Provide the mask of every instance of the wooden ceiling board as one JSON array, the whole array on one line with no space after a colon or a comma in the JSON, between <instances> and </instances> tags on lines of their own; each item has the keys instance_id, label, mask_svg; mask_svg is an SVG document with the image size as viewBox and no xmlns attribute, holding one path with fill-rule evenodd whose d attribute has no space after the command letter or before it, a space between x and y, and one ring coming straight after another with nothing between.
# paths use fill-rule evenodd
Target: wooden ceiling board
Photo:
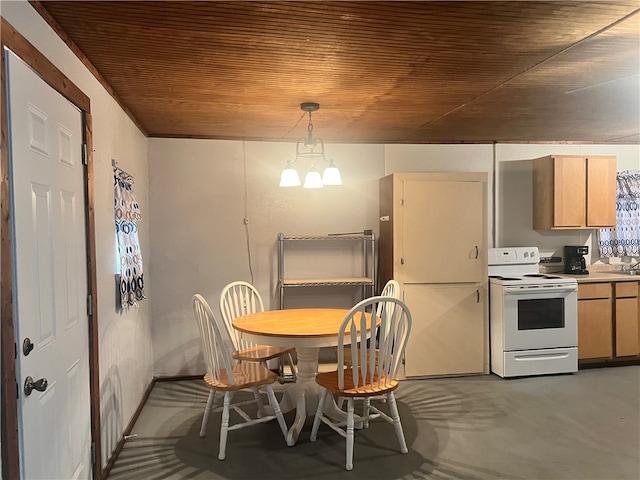
<instances>
[{"instance_id":1,"label":"wooden ceiling board","mask_svg":"<svg viewBox=\"0 0 640 480\"><path fill-rule=\"evenodd\" d=\"M306 100L320 103L321 109L313 115L317 135L330 142L403 143L521 141L627 142L640 134L638 115L640 16L640 0L626 1L509 1L503 2L301 1L144 1L48 1L39 3L98 70L138 122L152 136L271 140L294 140L306 132L306 119L294 128L302 114L298 105Z\"/></svg>"},{"instance_id":2,"label":"wooden ceiling board","mask_svg":"<svg viewBox=\"0 0 640 480\"><path fill-rule=\"evenodd\" d=\"M502 136L493 140L500 141L519 141L528 131L537 131L535 141L556 141L560 138L601 143L629 143L629 139L636 138L640 125L640 94L639 81L640 43L633 33L640 30L640 17L635 16L620 23L603 34L589 39L508 83L433 124L427 124L406 139L410 141L443 136L449 129L460 128L467 135L462 141L482 138L489 139L495 131L495 126L484 120L487 111L493 106L501 109L502 123L501 127ZM588 137L576 136L576 124L583 131L590 132Z\"/></svg>"}]
</instances>

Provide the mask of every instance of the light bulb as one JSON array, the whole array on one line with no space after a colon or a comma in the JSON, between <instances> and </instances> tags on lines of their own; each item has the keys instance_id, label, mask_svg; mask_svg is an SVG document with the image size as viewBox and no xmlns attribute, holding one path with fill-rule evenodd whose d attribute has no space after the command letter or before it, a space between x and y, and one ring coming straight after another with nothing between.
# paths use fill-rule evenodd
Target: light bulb
<instances>
[{"instance_id":1,"label":"light bulb","mask_svg":"<svg viewBox=\"0 0 640 480\"><path fill-rule=\"evenodd\" d=\"M305 180L303 187L306 188L323 188L323 184L321 176L319 172L313 167L312 167L306 175Z\"/></svg>"},{"instance_id":2,"label":"light bulb","mask_svg":"<svg viewBox=\"0 0 640 480\"><path fill-rule=\"evenodd\" d=\"M281 174L280 187L291 187L300 186L301 182L297 171L288 163L287 167L283 170Z\"/></svg>"},{"instance_id":3,"label":"light bulb","mask_svg":"<svg viewBox=\"0 0 640 480\"><path fill-rule=\"evenodd\" d=\"M324 170L322 180L323 185L342 185L341 174L336 166L332 164Z\"/></svg>"}]
</instances>

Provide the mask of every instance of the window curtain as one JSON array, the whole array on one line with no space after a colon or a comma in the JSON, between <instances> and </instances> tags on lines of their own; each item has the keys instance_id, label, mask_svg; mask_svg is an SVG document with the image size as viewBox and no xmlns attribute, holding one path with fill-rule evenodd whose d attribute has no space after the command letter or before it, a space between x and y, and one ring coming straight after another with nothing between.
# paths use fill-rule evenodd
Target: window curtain
<instances>
[{"instance_id":1,"label":"window curtain","mask_svg":"<svg viewBox=\"0 0 640 480\"><path fill-rule=\"evenodd\" d=\"M640 171L630 170L617 173L617 195L616 204L617 224L615 228L599 229L599 244L600 256L605 258L629 256L640 256Z\"/></svg>"},{"instance_id":2,"label":"window curtain","mask_svg":"<svg viewBox=\"0 0 640 480\"><path fill-rule=\"evenodd\" d=\"M114 191L115 203L114 208L116 232L120 269L120 277L119 292L120 308L138 305L137 302L145 298L142 259L138 236L137 222L141 219L140 209L133 192L133 180L130 176L114 169Z\"/></svg>"}]
</instances>

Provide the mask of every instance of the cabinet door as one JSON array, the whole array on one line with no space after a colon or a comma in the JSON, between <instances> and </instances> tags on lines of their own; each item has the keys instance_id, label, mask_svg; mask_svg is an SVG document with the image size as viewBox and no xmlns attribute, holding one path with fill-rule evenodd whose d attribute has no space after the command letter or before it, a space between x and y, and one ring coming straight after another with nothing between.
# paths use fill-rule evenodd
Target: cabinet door
<instances>
[{"instance_id":1,"label":"cabinet door","mask_svg":"<svg viewBox=\"0 0 640 480\"><path fill-rule=\"evenodd\" d=\"M639 354L638 335L638 299L633 297L631 298L616 298L616 329L615 333L616 341L616 357L625 356L635 356Z\"/></svg>"},{"instance_id":2,"label":"cabinet door","mask_svg":"<svg viewBox=\"0 0 640 480\"><path fill-rule=\"evenodd\" d=\"M402 241L403 283L445 283L464 282L475 283L482 282L486 279L483 230L484 226L483 187L481 182L445 181L439 182L403 181L403 205L400 209L403 218L401 237Z\"/></svg>"},{"instance_id":3,"label":"cabinet door","mask_svg":"<svg viewBox=\"0 0 640 480\"><path fill-rule=\"evenodd\" d=\"M488 344L487 323L485 317L485 293L480 287L468 286L454 286L404 285L404 300L412 313L412 326L405 354L405 373L406 377L417 376L486 373L488 366Z\"/></svg>"},{"instance_id":4,"label":"cabinet door","mask_svg":"<svg viewBox=\"0 0 640 480\"><path fill-rule=\"evenodd\" d=\"M587 215L586 219L588 227L613 227L617 224L615 207L616 203L616 157L595 157L586 159L587 165Z\"/></svg>"},{"instance_id":5,"label":"cabinet door","mask_svg":"<svg viewBox=\"0 0 640 480\"><path fill-rule=\"evenodd\" d=\"M612 330L612 303L610 298L605 299L583 300L578 301L578 359L599 358L612 358L613 333Z\"/></svg>"},{"instance_id":6,"label":"cabinet door","mask_svg":"<svg viewBox=\"0 0 640 480\"><path fill-rule=\"evenodd\" d=\"M579 227L585 225L586 211L586 170L584 157L578 157L564 156L559 158L554 158L554 178L553 182L554 194L554 227Z\"/></svg>"}]
</instances>

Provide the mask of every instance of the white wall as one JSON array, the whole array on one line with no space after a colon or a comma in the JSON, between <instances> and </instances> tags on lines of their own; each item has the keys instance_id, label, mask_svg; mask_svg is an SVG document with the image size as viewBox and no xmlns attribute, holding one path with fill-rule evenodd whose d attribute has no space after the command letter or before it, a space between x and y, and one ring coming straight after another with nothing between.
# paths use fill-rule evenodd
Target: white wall
<instances>
[{"instance_id":1,"label":"white wall","mask_svg":"<svg viewBox=\"0 0 640 480\"><path fill-rule=\"evenodd\" d=\"M346 185L315 190L278 187L280 173L295 151L295 144L253 142L199 140L149 139L149 155L152 253L151 272L154 291L163 293L154 296L152 304L154 359L154 371L159 375L197 374L204 371L200 350L200 343L191 308L191 298L194 293L202 293L217 315L220 290L232 280L252 281L261 292L267 308L277 308L277 234L320 234L361 231L370 228L377 232L378 216L378 180L383 174L383 147L378 145L327 145L327 155L334 158ZM287 306L296 306L295 302L323 304L347 308L353 305L355 292L342 289L324 290L322 298L317 296L318 291L292 292ZM310 254L307 273L311 276L325 267ZM248 219L249 247L248 249L244 217ZM299 170L303 176L309 164L301 163ZM249 250L251 255L253 279L249 269Z\"/></svg>"},{"instance_id":2,"label":"white wall","mask_svg":"<svg viewBox=\"0 0 640 480\"><path fill-rule=\"evenodd\" d=\"M27 2L23 1L10 2L2 1L0 13L10 23L90 98L93 121L95 192L95 206L99 339L102 437L103 445L102 457L105 462L139 404L145 390L152 378L152 354L149 316L150 300L141 301L140 308L118 313L115 308L115 246L113 204L113 178L111 159L115 158L121 167L135 176L134 190L144 216L138 227L144 261L150 262L149 209L147 171L147 140L124 113L112 98ZM146 274L146 296L151 299L151 282Z\"/></svg>"},{"instance_id":3,"label":"white wall","mask_svg":"<svg viewBox=\"0 0 640 480\"><path fill-rule=\"evenodd\" d=\"M295 151L295 144L279 143L160 139L149 139L149 154L152 254L151 274L155 291L163 292L152 301L154 368L157 375L199 374L204 370L200 352L200 343L191 308L191 297L195 292L204 295L217 315L220 290L233 280L251 280L261 292L267 308L277 308L277 234L320 234L361 231L369 228L379 232L379 178L394 172L457 171L492 172L492 145L327 145L327 152L341 169L344 185L316 190L297 188L284 189L278 186L280 173ZM352 292L327 289L288 289L286 306L307 305L351 307L356 299ZM331 275L326 266L310 252L306 257L307 269L298 274L312 276L318 272ZM250 251L254 278L249 271L245 227L242 220L249 218ZM302 175L308 165L301 164L298 168Z\"/></svg>"},{"instance_id":4,"label":"white wall","mask_svg":"<svg viewBox=\"0 0 640 480\"><path fill-rule=\"evenodd\" d=\"M489 194L488 231L496 234L488 239L490 246L535 245L544 252L560 250L566 244L591 242L591 231L568 232L537 232L532 229L532 190L531 159L552 153L605 154L618 156L618 170L640 168L640 150L638 146L554 145L327 145L327 150L343 173L344 185L315 191L300 188L286 189L278 187L279 174L295 148L294 144L195 140L149 139L152 256L151 273L155 291L162 292L152 301L154 368L158 375L199 374L204 368L200 356L200 343L192 316L190 301L195 292L203 293L217 314L219 294L224 285L233 280L251 280L263 294L267 308L277 308L277 267L276 240L278 232L293 234L319 234L356 231L371 228L378 234L378 178L397 172L473 171L489 173ZM355 300L343 292L309 290L297 294L287 306L316 304L349 307ZM309 275L325 268L310 252L306 258ZM244 217L249 218L249 247L253 269L253 279L249 270ZM495 208L492 192L495 186Z\"/></svg>"}]
</instances>

